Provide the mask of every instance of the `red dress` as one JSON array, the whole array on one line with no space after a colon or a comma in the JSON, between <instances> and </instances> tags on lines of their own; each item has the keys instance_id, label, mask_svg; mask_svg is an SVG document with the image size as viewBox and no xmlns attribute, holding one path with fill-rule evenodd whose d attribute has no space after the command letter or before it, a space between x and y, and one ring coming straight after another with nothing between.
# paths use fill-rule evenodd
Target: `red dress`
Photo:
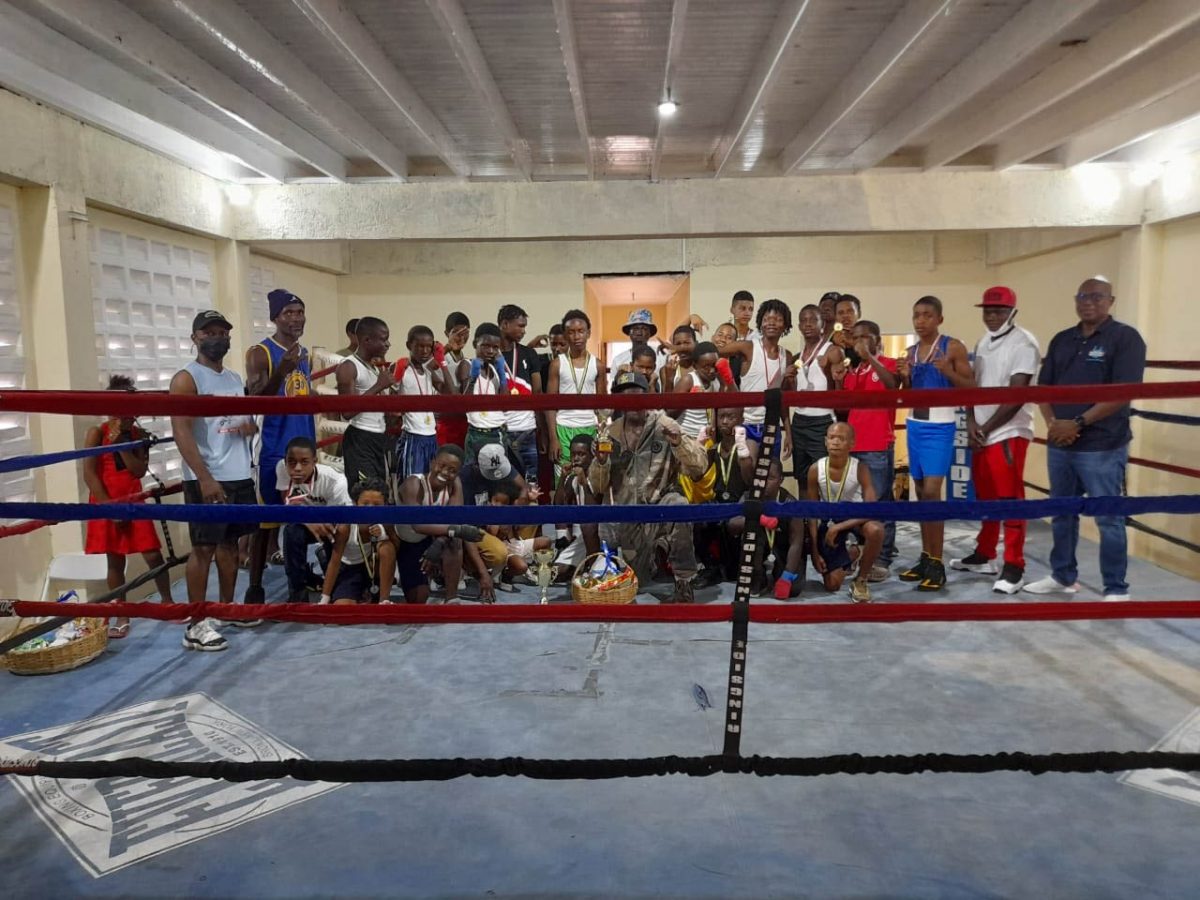
<instances>
[{"instance_id":1,"label":"red dress","mask_svg":"<svg viewBox=\"0 0 1200 900\"><path fill-rule=\"evenodd\" d=\"M160 545L155 523L149 520L118 521L112 520L91 520L87 523L85 552L92 554L111 554L127 555L157 551ZM117 498L143 491L141 481L126 469L117 467L118 453L108 453L97 458L99 474L109 498ZM101 426L103 446L119 442L107 424ZM97 503L95 496L89 496L89 503ZM134 428L134 437L141 437L140 431Z\"/></svg>"}]
</instances>

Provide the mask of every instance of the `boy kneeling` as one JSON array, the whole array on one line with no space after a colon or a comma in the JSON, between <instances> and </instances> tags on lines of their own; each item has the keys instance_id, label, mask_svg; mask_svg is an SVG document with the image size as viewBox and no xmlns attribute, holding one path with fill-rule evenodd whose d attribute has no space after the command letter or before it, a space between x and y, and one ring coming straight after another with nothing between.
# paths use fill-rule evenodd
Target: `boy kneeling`
<instances>
[{"instance_id":1,"label":"boy kneeling","mask_svg":"<svg viewBox=\"0 0 1200 900\"><path fill-rule=\"evenodd\" d=\"M880 553L884 534L882 522L863 518L855 518L834 522L809 519L810 540L814 549L813 564L822 577L825 589L832 592L840 589L846 577L853 572L855 577L850 587L850 598L856 602L869 602L871 597L867 578ZM832 502L875 502L877 496L867 464L850 458L854 443L854 429L847 423L834 423L827 429L825 442L828 455L809 468L807 492L809 500ZM846 540L851 533L858 539L858 546L850 547Z\"/></svg>"},{"instance_id":2,"label":"boy kneeling","mask_svg":"<svg viewBox=\"0 0 1200 900\"><path fill-rule=\"evenodd\" d=\"M396 568L396 537L391 527L379 524L342 524L334 527L333 546L323 585L321 603L350 604L365 602L388 603ZM382 479L368 478L356 483L350 490L350 496L357 507L381 507L386 505L387 485Z\"/></svg>"}]
</instances>

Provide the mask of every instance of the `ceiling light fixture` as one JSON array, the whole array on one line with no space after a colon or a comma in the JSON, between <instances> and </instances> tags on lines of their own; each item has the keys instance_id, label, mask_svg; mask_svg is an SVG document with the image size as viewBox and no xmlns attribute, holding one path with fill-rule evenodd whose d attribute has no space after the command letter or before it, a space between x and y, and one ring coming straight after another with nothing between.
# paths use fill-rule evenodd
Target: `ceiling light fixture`
<instances>
[{"instance_id":1,"label":"ceiling light fixture","mask_svg":"<svg viewBox=\"0 0 1200 900\"><path fill-rule=\"evenodd\" d=\"M670 117L674 115L678 108L677 104L669 96L659 104L657 108L660 116L665 117Z\"/></svg>"}]
</instances>

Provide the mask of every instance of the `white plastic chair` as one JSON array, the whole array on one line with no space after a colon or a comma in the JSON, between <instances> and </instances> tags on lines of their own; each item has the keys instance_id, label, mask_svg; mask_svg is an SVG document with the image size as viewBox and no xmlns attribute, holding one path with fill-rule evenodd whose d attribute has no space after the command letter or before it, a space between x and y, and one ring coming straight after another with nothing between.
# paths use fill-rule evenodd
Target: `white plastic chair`
<instances>
[{"instance_id":1,"label":"white plastic chair","mask_svg":"<svg viewBox=\"0 0 1200 900\"><path fill-rule=\"evenodd\" d=\"M101 588L98 594L107 593L107 558L105 554L66 553L52 557L46 572L41 597L42 602L49 600L52 581L70 582L70 587L77 588L95 584Z\"/></svg>"}]
</instances>

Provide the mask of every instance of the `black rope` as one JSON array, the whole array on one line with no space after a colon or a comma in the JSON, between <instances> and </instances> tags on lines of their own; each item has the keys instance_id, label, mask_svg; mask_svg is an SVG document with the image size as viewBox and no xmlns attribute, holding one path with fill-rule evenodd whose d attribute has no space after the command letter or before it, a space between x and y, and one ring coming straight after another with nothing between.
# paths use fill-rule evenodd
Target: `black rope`
<instances>
[{"instance_id":1,"label":"black rope","mask_svg":"<svg viewBox=\"0 0 1200 900\"><path fill-rule=\"evenodd\" d=\"M777 388L768 390L764 394L765 415L762 441L759 445L753 479L743 506L743 540L733 603L730 661L723 751L726 756L737 756L740 748L748 639L749 605L756 553L762 528L760 520L763 508L763 497L774 448L778 440L782 409L782 391Z\"/></svg>"},{"instance_id":2,"label":"black rope","mask_svg":"<svg viewBox=\"0 0 1200 900\"><path fill-rule=\"evenodd\" d=\"M1200 426L1200 417L1182 414L1168 413L1133 408L1129 411L1134 416L1140 417L1149 421L1190 426Z\"/></svg>"},{"instance_id":3,"label":"black rope","mask_svg":"<svg viewBox=\"0 0 1200 900\"><path fill-rule=\"evenodd\" d=\"M1035 754L1019 752L984 754L956 754L942 753L868 756L849 754L814 757L746 757L726 754L695 757L670 756L647 758L603 759L448 758L438 759L322 760L296 759L250 762L219 761L207 762L162 761L136 757L107 760L41 760L0 765L0 774L83 780L125 777L160 779L186 777L242 782L291 778L301 781L352 782L391 782L444 781L464 777L524 777L542 780L590 780L675 775L705 777L717 774L811 777L841 774L981 774L994 772L1063 773L1111 773L1141 769L1169 769L1192 772L1200 768L1200 753L1157 751L1101 751L1097 752Z\"/></svg>"}]
</instances>

